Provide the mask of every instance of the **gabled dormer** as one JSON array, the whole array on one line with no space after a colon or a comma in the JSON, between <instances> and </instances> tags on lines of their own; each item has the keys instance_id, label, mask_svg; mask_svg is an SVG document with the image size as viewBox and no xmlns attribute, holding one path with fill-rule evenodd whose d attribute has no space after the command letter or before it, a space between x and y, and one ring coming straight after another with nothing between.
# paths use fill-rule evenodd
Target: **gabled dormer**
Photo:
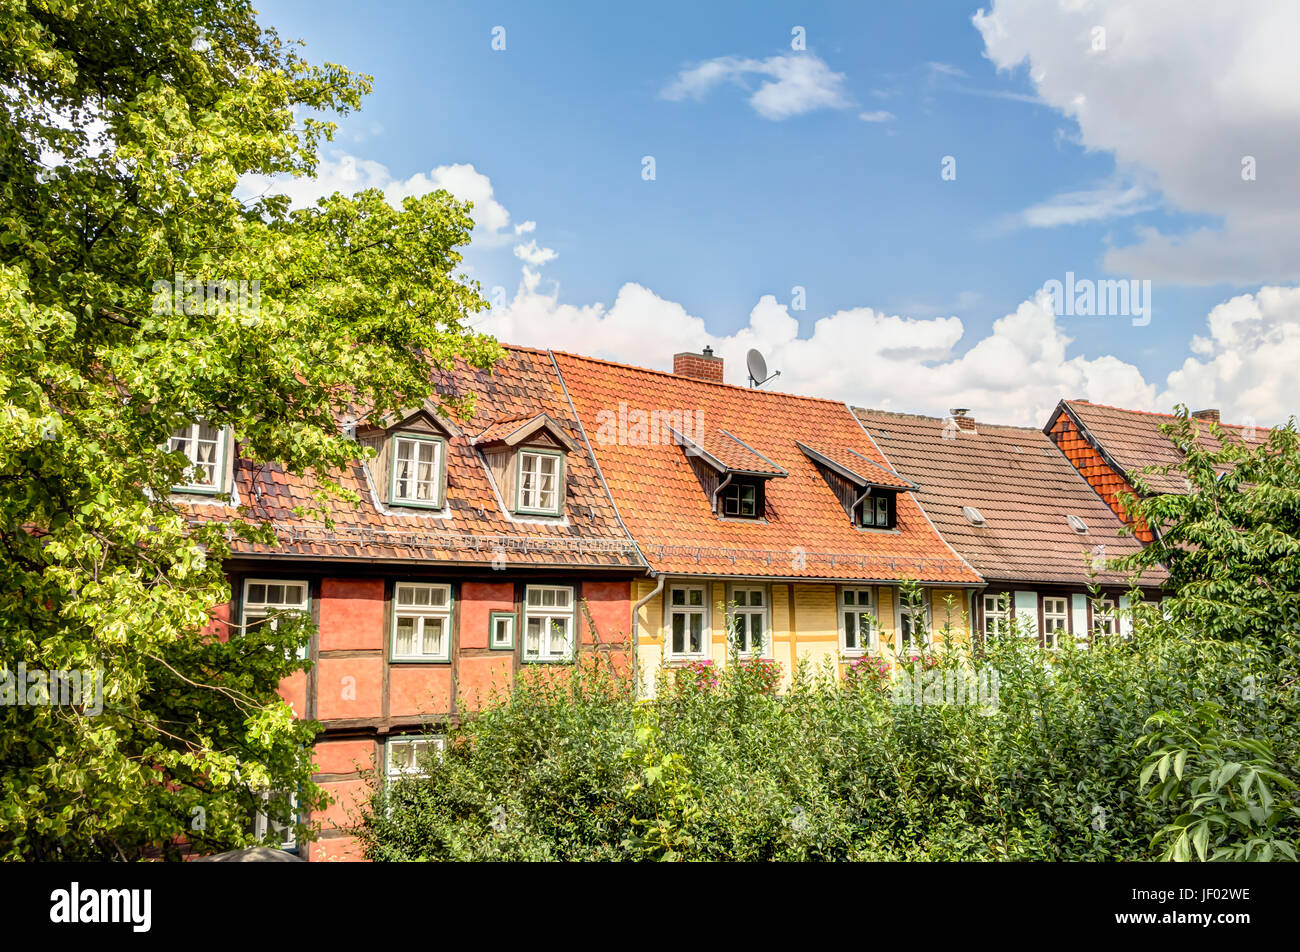
<instances>
[{"instance_id":1,"label":"gabled dormer","mask_svg":"<svg viewBox=\"0 0 1300 952\"><path fill-rule=\"evenodd\" d=\"M471 441L481 451L505 505L513 514L530 517L562 517L565 513L566 479L566 456L580 451L579 445L569 437L561 425L545 412L531 416L518 416L494 420Z\"/></svg>"},{"instance_id":2,"label":"gabled dormer","mask_svg":"<svg viewBox=\"0 0 1300 952\"><path fill-rule=\"evenodd\" d=\"M462 435L461 430L431 401L426 401L423 406L399 412L380 420L358 425L357 438L360 443L375 450L376 456L369 461L369 473L380 502L388 507L430 510L443 510L446 505L446 484L448 441Z\"/></svg>"},{"instance_id":3,"label":"gabled dormer","mask_svg":"<svg viewBox=\"0 0 1300 952\"><path fill-rule=\"evenodd\" d=\"M817 448L795 441L800 450L816 464L820 473L836 495L852 525L865 529L891 530L897 527L897 498L900 491L918 490L918 486L895 472L850 448L841 449Z\"/></svg>"},{"instance_id":4,"label":"gabled dormer","mask_svg":"<svg viewBox=\"0 0 1300 952\"><path fill-rule=\"evenodd\" d=\"M767 485L769 480L788 477L788 472L757 450L728 431L720 428L702 432L693 437L670 427L674 439L684 452L709 499L714 513L721 518L762 520L767 517Z\"/></svg>"}]
</instances>

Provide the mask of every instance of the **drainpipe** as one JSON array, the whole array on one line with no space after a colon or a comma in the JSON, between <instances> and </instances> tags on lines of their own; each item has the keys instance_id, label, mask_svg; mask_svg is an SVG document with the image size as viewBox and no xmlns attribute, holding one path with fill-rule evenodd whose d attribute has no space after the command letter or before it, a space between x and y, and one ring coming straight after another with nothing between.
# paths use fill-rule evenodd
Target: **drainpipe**
<instances>
[{"instance_id":1,"label":"drainpipe","mask_svg":"<svg viewBox=\"0 0 1300 952\"><path fill-rule=\"evenodd\" d=\"M853 514L857 511L859 506L865 501L865 499L872 495L873 487L868 486L865 492L854 501L850 513L850 521L852 525L854 517Z\"/></svg>"},{"instance_id":2,"label":"drainpipe","mask_svg":"<svg viewBox=\"0 0 1300 952\"><path fill-rule=\"evenodd\" d=\"M733 474L729 471L713 493L712 502L712 508L715 514L717 513L717 500L720 493L733 480Z\"/></svg>"},{"instance_id":3,"label":"drainpipe","mask_svg":"<svg viewBox=\"0 0 1300 952\"><path fill-rule=\"evenodd\" d=\"M639 690L639 683L637 679L638 653L637 614L639 610L657 595L662 593L666 579L665 575L659 573L656 587L649 593L635 603L632 608L633 649L631 660L631 670L634 688Z\"/></svg>"}]
</instances>

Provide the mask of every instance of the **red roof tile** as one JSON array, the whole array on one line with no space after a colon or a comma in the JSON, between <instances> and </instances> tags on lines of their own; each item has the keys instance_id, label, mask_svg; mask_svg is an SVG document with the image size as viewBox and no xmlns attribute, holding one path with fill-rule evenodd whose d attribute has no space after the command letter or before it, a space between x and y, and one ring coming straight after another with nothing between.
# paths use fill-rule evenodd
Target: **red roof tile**
<instances>
[{"instance_id":1,"label":"red roof tile","mask_svg":"<svg viewBox=\"0 0 1300 952\"><path fill-rule=\"evenodd\" d=\"M909 493L899 493L896 532L854 529L843 506L815 463L798 447L797 436L813 433L820 444L852 449L885 471L889 466L843 403L725 385L558 352L554 359L622 517L653 570L671 574L869 580L915 579L932 582L979 583L979 576L938 536ZM789 475L766 483L766 520L722 519L714 514L709 497L672 431L684 432L709 444L713 434L724 432Z\"/></svg>"}]
</instances>

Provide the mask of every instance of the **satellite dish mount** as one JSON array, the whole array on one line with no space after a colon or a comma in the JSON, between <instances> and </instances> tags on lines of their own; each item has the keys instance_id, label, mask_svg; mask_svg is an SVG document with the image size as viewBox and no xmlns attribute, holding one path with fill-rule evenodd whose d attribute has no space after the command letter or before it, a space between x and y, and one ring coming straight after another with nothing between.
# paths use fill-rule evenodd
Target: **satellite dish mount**
<instances>
[{"instance_id":1,"label":"satellite dish mount","mask_svg":"<svg viewBox=\"0 0 1300 952\"><path fill-rule=\"evenodd\" d=\"M747 354L746 362L749 375L749 382L751 387L760 387L768 381L781 374L779 370L769 374L765 359L757 349L750 349Z\"/></svg>"}]
</instances>

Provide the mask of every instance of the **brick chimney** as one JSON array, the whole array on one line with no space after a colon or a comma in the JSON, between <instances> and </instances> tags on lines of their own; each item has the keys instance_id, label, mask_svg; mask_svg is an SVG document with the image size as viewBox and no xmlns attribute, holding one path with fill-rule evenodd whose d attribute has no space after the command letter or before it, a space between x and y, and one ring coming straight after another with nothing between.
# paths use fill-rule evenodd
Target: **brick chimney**
<instances>
[{"instance_id":1,"label":"brick chimney","mask_svg":"<svg viewBox=\"0 0 1300 952\"><path fill-rule=\"evenodd\" d=\"M977 428L976 421L969 416L969 409L965 408L954 408L949 411L954 423L959 430L969 432L977 432Z\"/></svg>"},{"instance_id":2,"label":"brick chimney","mask_svg":"<svg viewBox=\"0 0 1300 952\"><path fill-rule=\"evenodd\" d=\"M679 352L674 355L674 374L710 382L723 383L723 359L715 356L711 348L706 346L701 354L690 352Z\"/></svg>"},{"instance_id":3,"label":"brick chimney","mask_svg":"<svg viewBox=\"0 0 1300 952\"><path fill-rule=\"evenodd\" d=\"M1220 409L1204 409L1192 412L1192 417L1198 419L1216 423L1220 422Z\"/></svg>"}]
</instances>

